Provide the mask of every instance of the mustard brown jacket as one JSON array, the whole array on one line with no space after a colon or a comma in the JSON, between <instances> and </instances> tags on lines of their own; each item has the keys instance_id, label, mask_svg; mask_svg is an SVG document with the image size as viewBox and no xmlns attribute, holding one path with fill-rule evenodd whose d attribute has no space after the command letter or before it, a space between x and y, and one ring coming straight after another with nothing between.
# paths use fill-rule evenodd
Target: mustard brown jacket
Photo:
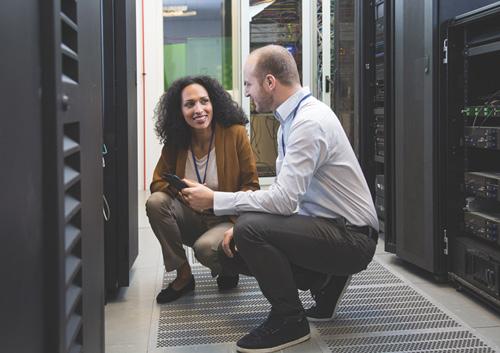
<instances>
[{"instance_id":1,"label":"mustard brown jacket","mask_svg":"<svg viewBox=\"0 0 500 353\"><path fill-rule=\"evenodd\" d=\"M216 123L215 136L215 149L219 191L230 192L252 190L258 190L259 186L255 160L246 131L245 127L238 124L226 127ZM150 186L151 193L158 191L162 191L168 193L167 188L168 183L161 176L168 173L175 174L181 178L185 178L185 168L189 150L172 148L168 149L164 146L160 157L153 174L153 180Z\"/></svg>"}]
</instances>

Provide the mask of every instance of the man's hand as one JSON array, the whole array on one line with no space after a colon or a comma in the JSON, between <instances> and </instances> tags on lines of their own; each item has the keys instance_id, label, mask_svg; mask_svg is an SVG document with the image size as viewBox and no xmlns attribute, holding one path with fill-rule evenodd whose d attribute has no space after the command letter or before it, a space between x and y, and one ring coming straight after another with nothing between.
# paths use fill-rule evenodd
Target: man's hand
<instances>
[{"instance_id":1,"label":"man's hand","mask_svg":"<svg viewBox=\"0 0 500 353\"><path fill-rule=\"evenodd\" d=\"M224 234L224 238L222 242L222 247L224 252L228 257L233 258L234 255L230 247L231 242L233 239L233 229L234 227L229 228ZM234 248L235 251L237 251L236 245Z\"/></svg>"},{"instance_id":2,"label":"man's hand","mask_svg":"<svg viewBox=\"0 0 500 353\"><path fill-rule=\"evenodd\" d=\"M209 188L204 185L195 182L188 179L182 179L189 187L182 189L181 193L184 197L184 200L188 203L190 207L196 210L202 211L208 209L213 208L213 198L214 192Z\"/></svg>"}]
</instances>

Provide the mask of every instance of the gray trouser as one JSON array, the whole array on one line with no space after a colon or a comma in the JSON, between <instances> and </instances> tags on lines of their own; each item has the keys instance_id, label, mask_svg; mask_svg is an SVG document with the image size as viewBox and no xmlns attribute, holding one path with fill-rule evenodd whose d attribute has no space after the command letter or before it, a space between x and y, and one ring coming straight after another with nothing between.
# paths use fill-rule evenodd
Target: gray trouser
<instances>
[{"instance_id":1,"label":"gray trouser","mask_svg":"<svg viewBox=\"0 0 500 353\"><path fill-rule=\"evenodd\" d=\"M364 234L347 229L344 223L333 219L317 218L298 215L284 216L261 213L244 213L238 219L234 227L234 240L238 253L234 258L229 259L219 250L220 259L226 273L241 273L251 275L255 277L264 295L270 302L274 311L284 315L293 314L304 311L296 289L312 289L312 283L304 284L303 280L325 279L324 274L341 275L350 275L365 269L372 259L376 246L376 242Z\"/></svg>"},{"instance_id":2,"label":"gray trouser","mask_svg":"<svg viewBox=\"0 0 500 353\"><path fill-rule=\"evenodd\" d=\"M146 203L146 212L153 231L160 243L165 267L166 271L171 271L177 269L187 261L186 254L182 244L188 245L193 248L195 256L199 262L212 270L212 275L220 274L221 268L217 254L217 250L223 239L224 232L233 226L225 217L206 216L202 216L194 212L175 199L163 192L154 192L148 199Z\"/></svg>"}]
</instances>

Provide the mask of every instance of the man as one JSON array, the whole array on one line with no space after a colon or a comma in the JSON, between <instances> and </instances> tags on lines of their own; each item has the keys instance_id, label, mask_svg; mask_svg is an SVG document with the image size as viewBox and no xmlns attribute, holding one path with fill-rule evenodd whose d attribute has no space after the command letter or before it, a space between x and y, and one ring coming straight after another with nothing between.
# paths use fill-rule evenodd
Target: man
<instances>
[{"instance_id":1,"label":"man","mask_svg":"<svg viewBox=\"0 0 500 353\"><path fill-rule=\"evenodd\" d=\"M244 67L245 92L254 102L258 112L273 111L280 124L278 135L278 157L276 162L277 178L268 190L231 193L215 192L202 185L186 181L190 187L182 191L186 199L195 210L213 208L216 215L240 214L234 228L227 231L222 246L231 264L240 272L253 275L272 308L266 321L237 342L239 352L273 352L310 339L308 320L328 320L334 317L336 308L352 274L365 269L375 253L378 223L370 193L358 162L340 123L329 107L312 97L308 89L301 86L295 61L289 52L281 46L271 45L256 50L251 53ZM316 305L304 311L296 289L311 290Z\"/></svg>"}]
</instances>

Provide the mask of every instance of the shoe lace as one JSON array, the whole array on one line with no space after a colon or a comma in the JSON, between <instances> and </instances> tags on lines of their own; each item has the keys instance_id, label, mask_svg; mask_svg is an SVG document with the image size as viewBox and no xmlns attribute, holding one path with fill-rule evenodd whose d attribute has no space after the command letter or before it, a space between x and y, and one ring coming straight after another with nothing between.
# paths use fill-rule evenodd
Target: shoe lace
<instances>
[{"instance_id":1,"label":"shoe lace","mask_svg":"<svg viewBox=\"0 0 500 353\"><path fill-rule=\"evenodd\" d=\"M270 314L266 320L251 332L257 337L265 337L270 335L277 331L279 328L282 320L279 318L275 317Z\"/></svg>"},{"instance_id":2,"label":"shoe lace","mask_svg":"<svg viewBox=\"0 0 500 353\"><path fill-rule=\"evenodd\" d=\"M253 334L257 337L261 338L262 337L266 337L270 335L276 331L276 328L262 324L256 328L253 332Z\"/></svg>"}]
</instances>

